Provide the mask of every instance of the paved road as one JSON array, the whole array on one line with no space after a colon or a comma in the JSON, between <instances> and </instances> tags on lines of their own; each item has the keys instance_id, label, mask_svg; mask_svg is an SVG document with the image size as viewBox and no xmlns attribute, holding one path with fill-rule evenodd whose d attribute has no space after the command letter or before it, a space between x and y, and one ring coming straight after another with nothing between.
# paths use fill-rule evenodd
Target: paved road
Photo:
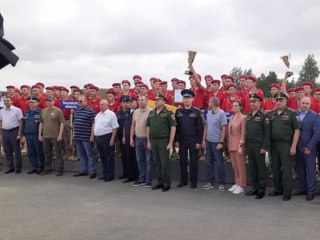
<instances>
[{"instance_id":1,"label":"paved road","mask_svg":"<svg viewBox=\"0 0 320 240\"><path fill-rule=\"evenodd\" d=\"M294 197L290 202L283 202L280 197L273 198L269 197L259 200L242 195L237 197L228 192L219 193L216 189L205 191L200 188L193 190L188 187L180 189L174 188L165 194L160 191L153 191L144 187L133 187L129 184L124 184L117 180L107 183L96 180L90 180L85 177L75 178L69 172L64 177L28 175L24 173L19 175L13 174L5 175L0 171L0 240L52 240L64 239L77 240L87 239L122 240L148 240L159 239L170 240L227 239L270 240L319 239L320 197L311 202L306 202L303 197Z\"/></svg>"}]
</instances>

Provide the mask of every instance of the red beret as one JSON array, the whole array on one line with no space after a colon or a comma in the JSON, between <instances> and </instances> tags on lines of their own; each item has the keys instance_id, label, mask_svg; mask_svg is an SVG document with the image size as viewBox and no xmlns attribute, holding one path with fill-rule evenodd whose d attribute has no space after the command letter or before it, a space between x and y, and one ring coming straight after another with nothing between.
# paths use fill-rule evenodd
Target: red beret
<instances>
[{"instance_id":1,"label":"red beret","mask_svg":"<svg viewBox=\"0 0 320 240\"><path fill-rule=\"evenodd\" d=\"M150 82L154 82L157 78L153 77L151 77L150 80Z\"/></svg>"},{"instance_id":2,"label":"red beret","mask_svg":"<svg viewBox=\"0 0 320 240\"><path fill-rule=\"evenodd\" d=\"M218 80L215 79L210 82L213 84L215 84L213 83L220 85L220 82L222 81Z\"/></svg>"},{"instance_id":3,"label":"red beret","mask_svg":"<svg viewBox=\"0 0 320 240\"><path fill-rule=\"evenodd\" d=\"M155 78L154 83L161 83L161 79L156 79Z\"/></svg>"},{"instance_id":4,"label":"red beret","mask_svg":"<svg viewBox=\"0 0 320 240\"><path fill-rule=\"evenodd\" d=\"M69 89L79 89L79 87L74 85L69 87L71 88Z\"/></svg>"},{"instance_id":5,"label":"red beret","mask_svg":"<svg viewBox=\"0 0 320 240\"><path fill-rule=\"evenodd\" d=\"M69 89L68 89L65 87L61 87L60 86L59 91L65 91L69 93Z\"/></svg>"},{"instance_id":6,"label":"red beret","mask_svg":"<svg viewBox=\"0 0 320 240\"><path fill-rule=\"evenodd\" d=\"M167 81L162 81L160 84L160 86L167 85L168 84Z\"/></svg>"},{"instance_id":7,"label":"red beret","mask_svg":"<svg viewBox=\"0 0 320 240\"><path fill-rule=\"evenodd\" d=\"M246 75L240 75L239 79L247 79L248 76Z\"/></svg>"},{"instance_id":8,"label":"red beret","mask_svg":"<svg viewBox=\"0 0 320 240\"><path fill-rule=\"evenodd\" d=\"M15 86L11 85L6 86L7 89L16 89Z\"/></svg>"},{"instance_id":9,"label":"red beret","mask_svg":"<svg viewBox=\"0 0 320 240\"><path fill-rule=\"evenodd\" d=\"M186 82L183 80L179 80L180 81L177 83L182 84L186 85Z\"/></svg>"},{"instance_id":10,"label":"red beret","mask_svg":"<svg viewBox=\"0 0 320 240\"><path fill-rule=\"evenodd\" d=\"M251 80L255 82L258 82L258 79L254 76L247 76L247 80Z\"/></svg>"},{"instance_id":11,"label":"red beret","mask_svg":"<svg viewBox=\"0 0 320 240\"><path fill-rule=\"evenodd\" d=\"M38 85L34 85L30 88L33 89L35 88L40 89L40 86Z\"/></svg>"},{"instance_id":12,"label":"red beret","mask_svg":"<svg viewBox=\"0 0 320 240\"><path fill-rule=\"evenodd\" d=\"M143 82L139 80L140 81L136 81L135 84L134 82L135 86L143 84Z\"/></svg>"},{"instance_id":13,"label":"red beret","mask_svg":"<svg viewBox=\"0 0 320 240\"><path fill-rule=\"evenodd\" d=\"M90 86L95 86L93 84L89 83L88 83L84 85L84 88L90 88Z\"/></svg>"},{"instance_id":14,"label":"red beret","mask_svg":"<svg viewBox=\"0 0 320 240\"><path fill-rule=\"evenodd\" d=\"M114 83L113 82L112 87L117 86L121 87L121 83Z\"/></svg>"},{"instance_id":15,"label":"red beret","mask_svg":"<svg viewBox=\"0 0 320 240\"><path fill-rule=\"evenodd\" d=\"M221 74L221 79L225 79L228 75L224 74L222 76Z\"/></svg>"},{"instance_id":16,"label":"red beret","mask_svg":"<svg viewBox=\"0 0 320 240\"><path fill-rule=\"evenodd\" d=\"M225 79L231 79L232 81L233 83L234 81L234 77L230 76L231 75L226 75Z\"/></svg>"},{"instance_id":17,"label":"red beret","mask_svg":"<svg viewBox=\"0 0 320 240\"><path fill-rule=\"evenodd\" d=\"M296 88L291 88L287 90L287 93L295 92L296 90Z\"/></svg>"},{"instance_id":18,"label":"red beret","mask_svg":"<svg viewBox=\"0 0 320 240\"><path fill-rule=\"evenodd\" d=\"M38 85L42 87L43 89L45 86L42 82L38 82L34 85Z\"/></svg>"},{"instance_id":19,"label":"red beret","mask_svg":"<svg viewBox=\"0 0 320 240\"><path fill-rule=\"evenodd\" d=\"M16 93L20 93L21 92L20 89L16 88L15 89Z\"/></svg>"},{"instance_id":20,"label":"red beret","mask_svg":"<svg viewBox=\"0 0 320 240\"><path fill-rule=\"evenodd\" d=\"M20 88L22 90L24 88L30 89L30 86L26 85L21 85Z\"/></svg>"},{"instance_id":21,"label":"red beret","mask_svg":"<svg viewBox=\"0 0 320 240\"><path fill-rule=\"evenodd\" d=\"M115 95L115 93L112 88L107 90L107 94L111 94Z\"/></svg>"},{"instance_id":22,"label":"red beret","mask_svg":"<svg viewBox=\"0 0 320 240\"><path fill-rule=\"evenodd\" d=\"M53 90L58 90L62 87L60 86L51 86L55 89Z\"/></svg>"},{"instance_id":23,"label":"red beret","mask_svg":"<svg viewBox=\"0 0 320 240\"><path fill-rule=\"evenodd\" d=\"M300 86L308 86L313 87L314 85L312 82L307 81L303 82Z\"/></svg>"},{"instance_id":24,"label":"red beret","mask_svg":"<svg viewBox=\"0 0 320 240\"><path fill-rule=\"evenodd\" d=\"M180 81L176 78L172 78L171 80L171 84L173 82L177 82Z\"/></svg>"},{"instance_id":25,"label":"red beret","mask_svg":"<svg viewBox=\"0 0 320 240\"><path fill-rule=\"evenodd\" d=\"M270 89L273 88L281 89L281 88L280 84L273 83L272 84L271 83L269 87Z\"/></svg>"},{"instance_id":26,"label":"red beret","mask_svg":"<svg viewBox=\"0 0 320 240\"><path fill-rule=\"evenodd\" d=\"M297 87L295 88L295 92L302 91L304 91L304 87L302 86Z\"/></svg>"},{"instance_id":27,"label":"red beret","mask_svg":"<svg viewBox=\"0 0 320 240\"><path fill-rule=\"evenodd\" d=\"M93 89L97 91L100 89L96 86L92 84L89 86L89 89Z\"/></svg>"},{"instance_id":28,"label":"red beret","mask_svg":"<svg viewBox=\"0 0 320 240\"><path fill-rule=\"evenodd\" d=\"M142 80L142 77L138 75L135 75L134 74L133 79L137 78L141 80Z\"/></svg>"},{"instance_id":29,"label":"red beret","mask_svg":"<svg viewBox=\"0 0 320 240\"><path fill-rule=\"evenodd\" d=\"M228 84L227 88L228 90L231 86L232 87L236 88L236 85L233 83L229 83L231 84Z\"/></svg>"},{"instance_id":30,"label":"red beret","mask_svg":"<svg viewBox=\"0 0 320 240\"><path fill-rule=\"evenodd\" d=\"M208 79L207 78L211 80L213 80L213 77L210 75L205 75L204 79Z\"/></svg>"},{"instance_id":31,"label":"red beret","mask_svg":"<svg viewBox=\"0 0 320 240\"><path fill-rule=\"evenodd\" d=\"M51 87L49 86L44 89L54 91L55 90L54 87Z\"/></svg>"},{"instance_id":32,"label":"red beret","mask_svg":"<svg viewBox=\"0 0 320 240\"><path fill-rule=\"evenodd\" d=\"M319 92L320 90L320 88L316 88L312 91L317 92Z\"/></svg>"},{"instance_id":33,"label":"red beret","mask_svg":"<svg viewBox=\"0 0 320 240\"><path fill-rule=\"evenodd\" d=\"M199 79L200 80L201 80L201 76L202 75L198 74L197 75ZM189 76L189 80L195 76L191 75Z\"/></svg>"},{"instance_id":34,"label":"red beret","mask_svg":"<svg viewBox=\"0 0 320 240\"><path fill-rule=\"evenodd\" d=\"M75 92L79 92L81 95L83 93L81 89L77 88L73 91Z\"/></svg>"},{"instance_id":35,"label":"red beret","mask_svg":"<svg viewBox=\"0 0 320 240\"><path fill-rule=\"evenodd\" d=\"M149 89L148 85L143 83L143 85L142 83L140 87L145 87L143 88Z\"/></svg>"},{"instance_id":36,"label":"red beret","mask_svg":"<svg viewBox=\"0 0 320 240\"><path fill-rule=\"evenodd\" d=\"M130 81L126 80L124 80L123 79L122 84L127 83L130 87L131 85Z\"/></svg>"}]
</instances>

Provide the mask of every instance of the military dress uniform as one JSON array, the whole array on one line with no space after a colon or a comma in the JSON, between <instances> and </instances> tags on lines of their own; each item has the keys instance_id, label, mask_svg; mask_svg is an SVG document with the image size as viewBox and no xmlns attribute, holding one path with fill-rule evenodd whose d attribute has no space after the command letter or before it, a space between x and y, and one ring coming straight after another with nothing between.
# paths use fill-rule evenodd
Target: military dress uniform
<instances>
[{"instance_id":1,"label":"military dress uniform","mask_svg":"<svg viewBox=\"0 0 320 240\"><path fill-rule=\"evenodd\" d=\"M149 138L151 142L152 152L153 159L156 165L156 170L158 181L157 185L152 188L154 190L159 188L169 189L171 184L170 177L170 168L169 151L167 150L167 146L169 142L170 136L171 127L176 126L176 122L175 117L173 112L169 110L165 107L157 114L157 109L152 110L149 114L147 121L147 127L149 127ZM161 94L157 94L156 99L162 99L166 101L166 98Z\"/></svg>"},{"instance_id":2,"label":"military dress uniform","mask_svg":"<svg viewBox=\"0 0 320 240\"><path fill-rule=\"evenodd\" d=\"M272 170L273 174L273 181L275 190L268 195L270 196L275 196L284 193L284 198L290 199L292 194L292 178L293 162L293 158L290 154L290 150L292 143L295 130L301 128L300 122L298 120L295 112L285 107L279 115L277 109L273 111L269 114L271 126L271 142L270 151L272 160L271 165ZM287 99L288 97L280 92L275 95L275 99Z\"/></svg>"},{"instance_id":3,"label":"military dress uniform","mask_svg":"<svg viewBox=\"0 0 320 240\"><path fill-rule=\"evenodd\" d=\"M189 150L190 162L189 168L190 170L190 174L191 188L196 188L198 177L198 149L196 149L196 144L201 144L203 135L203 130L204 126L200 110L196 108L192 107L189 109L183 107L176 110L175 117L177 122L176 139L179 143L180 159L180 165L181 175L180 182L177 187L181 187L187 185L188 177L187 169L188 165L188 152ZM194 93L190 90L186 89L181 92L183 97L194 97Z\"/></svg>"},{"instance_id":4,"label":"military dress uniform","mask_svg":"<svg viewBox=\"0 0 320 240\"><path fill-rule=\"evenodd\" d=\"M260 149L269 150L270 142L270 119L268 115L263 112L261 108L254 114L252 110L251 112L247 114L246 131L246 149L248 157L250 173L253 187L252 190L246 193L247 196L256 195L256 199L260 199L264 196L266 189L266 178L267 176L265 160L265 154L261 154ZM263 100L260 96L255 93L249 95L249 100L263 101Z\"/></svg>"}]
</instances>

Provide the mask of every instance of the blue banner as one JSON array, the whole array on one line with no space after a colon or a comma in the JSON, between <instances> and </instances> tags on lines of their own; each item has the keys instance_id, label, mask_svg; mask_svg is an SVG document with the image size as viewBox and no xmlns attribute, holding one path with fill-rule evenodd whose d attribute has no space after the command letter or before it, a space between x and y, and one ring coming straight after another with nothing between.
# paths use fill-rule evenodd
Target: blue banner
<instances>
[{"instance_id":1,"label":"blue banner","mask_svg":"<svg viewBox=\"0 0 320 240\"><path fill-rule=\"evenodd\" d=\"M76 100L63 100L61 103L61 108L64 109L77 109L79 108L78 101Z\"/></svg>"}]
</instances>

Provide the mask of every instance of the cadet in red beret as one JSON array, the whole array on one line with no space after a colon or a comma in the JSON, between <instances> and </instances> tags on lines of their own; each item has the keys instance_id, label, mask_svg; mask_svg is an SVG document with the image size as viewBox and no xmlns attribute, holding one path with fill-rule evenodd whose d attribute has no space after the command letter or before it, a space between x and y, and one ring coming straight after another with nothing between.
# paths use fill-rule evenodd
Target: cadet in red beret
<instances>
[{"instance_id":1,"label":"cadet in red beret","mask_svg":"<svg viewBox=\"0 0 320 240\"><path fill-rule=\"evenodd\" d=\"M232 105L236 99L241 100L239 101L243 102L240 96L240 95L237 94L237 89L235 84L233 83L231 83L226 86L227 92L226 96L223 100L221 107L222 110L226 112L232 112Z\"/></svg>"},{"instance_id":2,"label":"cadet in red beret","mask_svg":"<svg viewBox=\"0 0 320 240\"><path fill-rule=\"evenodd\" d=\"M271 97L265 101L264 107L265 113L267 113L274 110L276 107L276 102L274 98L274 95L281 90L281 86L279 84L273 83L269 85L270 93Z\"/></svg>"},{"instance_id":3,"label":"cadet in red beret","mask_svg":"<svg viewBox=\"0 0 320 240\"><path fill-rule=\"evenodd\" d=\"M19 97L17 95L15 86L10 85L6 86L7 92L7 93L11 98L12 96L12 105L16 107L20 108L20 106Z\"/></svg>"},{"instance_id":4,"label":"cadet in red beret","mask_svg":"<svg viewBox=\"0 0 320 240\"><path fill-rule=\"evenodd\" d=\"M99 88L98 87L94 85L90 85L89 88L89 93L88 106L90 106L96 113L100 112L100 106L99 106L102 99L98 95Z\"/></svg>"},{"instance_id":5,"label":"cadet in red beret","mask_svg":"<svg viewBox=\"0 0 320 240\"><path fill-rule=\"evenodd\" d=\"M31 88L31 94L33 97L37 97L41 102L41 87L38 85L33 85Z\"/></svg>"},{"instance_id":6,"label":"cadet in red beret","mask_svg":"<svg viewBox=\"0 0 320 240\"><path fill-rule=\"evenodd\" d=\"M118 103L119 106L120 104L120 99L123 94L122 95L121 83L113 83L112 85L114 93L115 93L115 98Z\"/></svg>"},{"instance_id":7,"label":"cadet in red beret","mask_svg":"<svg viewBox=\"0 0 320 240\"><path fill-rule=\"evenodd\" d=\"M78 100L78 99L82 94L83 96L83 91L82 90L78 88L79 89L75 89L74 92L72 99L74 100Z\"/></svg>"},{"instance_id":8,"label":"cadet in red beret","mask_svg":"<svg viewBox=\"0 0 320 240\"><path fill-rule=\"evenodd\" d=\"M142 81L142 77L138 75L134 75L133 78L134 84L137 84L135 83L140 81L141 82Z\"/></svg>"},{"instance_id":9,"label":"cadet in red beret","mask_svg":"<svg viewBox=\"0 0 320 240\"><path fill-rule=\"evenodd\" d=\"M243 94L242 97L244 105L244 113L248 114L251 111L249 99L249 95L252 93L255 93L264 98L264 94L262 90L256 87L257 81L258 83L258 78L257 78L254 76L247 76L246 85L248 90L247 93ZM261 108L264 109L264 101L262 101L261 104Z\"/></svg>"},{"instance_id":10,"label":"cadet in red beret","mask_svg":"<svg viewBox=\"0 0 320 240\"><path fill-rule=\"evenodd\" d=\"M186 82L183 80L179 80L178 84L178 88L181 89L185 89L186 87Z\"/></svg>"},{"instance_id":11,"label":"cadet in red beret","mask_svg":"<svg viewBox=\"0 0 320 240\"><path fill-rule=\"evenodd\" d=\"M304 92L305 96L310 98L311 102L311 107L310 105L311 110L316 111L317 109L316 102L314 98L314 97L311 96L312 90L313 86L314 88L314 83L307 81L303 82L301 85L303 88L304 86Z\"/></svg>"},{"instance_id":12,"label":"cadet in red beret","mask_svg":"<svg viewBox=\"0 0 320 240\"><path fill-rule=\"evenodd\" d=\"M213 97L218 98L220 102L220 106L222 106L223 101L226 96L226 92L225 94L224 92L220 90L220 82L222 81L215 79L214 78L211 82L212 88L212 90L207 97L207 101L208 101Z\"/></svg>"},{"instance_id":13,"label":"cadet in red beret","mask_svg":"<svg viewBox=\"0 0 320 240\"><path fill-rule=\"evenodd\" d=\"M107 92L107 99L109 103L109 108L108 108L109 110L115 112L113 113L117 113L119 110L119 103L120 102L116 101L115 92L114 93L113 89L108 89Z\"/></svg>"},{"instance_id":14,"label":"cadet in red beret","mask_svg":"<svg viewBox=\"0 0 320 240\"><path fill-rule=\"evenodd\" d=\"M173 97L172 92L168 91L168 83L166 81L162 81L160 84L160 89L159 93L160 93L167 99L166 104L171 105L173 104Z\"/></svg>"},{"instance_id":15,"label":"cadet in red beret","mask_svg":"<svg viewBox=\"0 0 320 240\"><path fill-rule=\"evenodd\" d=\"M239 91L238 91L242 98L243 97L246 95L246 94L248 90L246 83L247 77L247 75L240 75L239 79L240 89Z\"/></svg>"},{"instance_id":16,"label":"cadet in red beret","mask_svg":"<svg viewBox=\"0 0 320 240\"><path fill-rule=\"evenodd\" d=\"M191 89L195 94L195 96L192 105L197 108L202 109L202 110L208 106L206 90L204 86L201 83L201 76L198 74L196 72L192 64L188 66L190 67L189 68L193 73L194 74L189 77L191 88Z\"/></svg>"},{"instance_id":17,"label":"cadet in red beret","mask_svg":"<svg viewBox=\"0 0 320 240\"><path fill-rule=\"evenodd\" d=\"M204 80L205 78L206 92L207 96L211 95L212 89L212 83L213 77L210 75L205 75Z\"/></svg>"},{"instance_id":18,"label":"cadet in red beret","mask_svg":"<svg viewBox=\"0 0 320 240\"><path fill-rule=\"evenodd\" d=\"M291 88L287 90L287 92L290 98L291 97L295 97L295 88Z\"/></svg>"},{"instance_id":19,"label":"cadet in red beret","mask_svg":"<svg viewBox=\"0 0 320 240\"><path fill-rule=\"evenodd\" d=\"M22 94L23 95L19 98L19 102L20 108L23 113L24 114L28 109L29 111L29 100L28 100L31 95L30 94L30 86L26 85L24 85L20 86L20 87Z\"/></svg>"},{"instance_id":20,"label":"cadet in red beret","mask_svg":"<svg viewBox=\"0 0 320 240\"><path fill-rule=\"evenodd\" d=\"M314 91L314 94L313 95L315 107L314 106L315 110L314 111L319 114L320 112L320 88L316 88L312 91ZM320 166L319 167L320 169Z\"/></svg>"},{"instance_id":21,"label":"cadet in red beret","mask_svg":"<svg viewBox=\"0 0 320 240\"><path fill-rule=\"evenodd\" d=\"M44 96L46 97L41 96L40 99L40 101L38 107L42 109L46 108L47 107L46 100L47 97L52 97L54 100L54 106L60 108L60 102L59 100L55 98L55 91L54 87L53 87L50 86L45 88L46 92Z\"/></svg>"}]
</instances>

